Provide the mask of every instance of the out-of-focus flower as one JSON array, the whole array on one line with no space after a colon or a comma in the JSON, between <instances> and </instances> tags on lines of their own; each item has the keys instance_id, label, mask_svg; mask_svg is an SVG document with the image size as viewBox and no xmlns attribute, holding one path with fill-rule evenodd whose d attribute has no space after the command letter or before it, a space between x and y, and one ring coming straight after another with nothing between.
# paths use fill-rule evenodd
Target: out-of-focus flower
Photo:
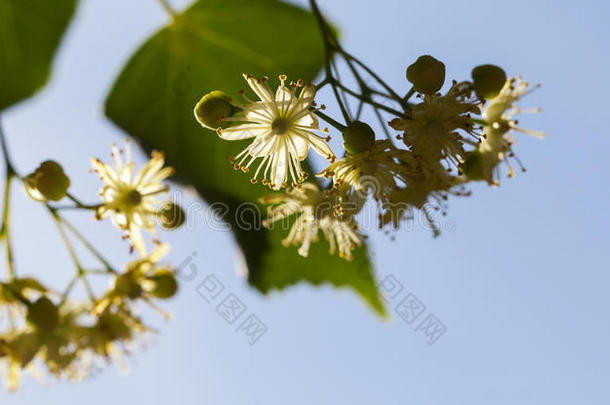
<instances>
[{"instance_id":1,"label":"out-of-focus flower","mask_svg":"<svg viewBox=\"0 0 610 405\"><path fill-rule=\"evenodd\" d=\"M465 178L451 175L440 162L430 162L421 156L410 161L411 174L406 187L395 190L386 203L382 204L379 216L379 224L380 228L390 223L394 228L398 228L402 221L415 221L417 212L423 213L424 224L419 224L433 231L434 236L438 236L440 232L435 220L436 213L446 214L447 206L446 202L449 196L467 196L471 194L463 185Z\"/></svg>"},{"instance_id":2,"label":"out-of-focus flower","mask_svg":"<svg viewBox=\"0 0 610 405\"><path fill-rule=\"evenodd\" d=\"M167 192L170 188L162 182L173 173L173 169L169 167L164 167L164 155L160 152L153 152L151 159L142 167L138 173L134 173L134 163L131 157L131 149L129 141L126 141L125 152L125 160L121 156L123 152L114 144L111 152L114 160L114 168L98 159L92 158L93 170L99 175L104 184L99 193L104 203L97 209L96 218L101 219L109 216L116 227L126 232L134 248L145 258L147 251L140 229L144 229L154 234L155 230L155 219L160 207L163 202L156 199L159 195Z\"/></svg>"},{"instance_id":3,"label":"out-of-focus flower","mask_svg":"<svg viewBox=\"0 0 610 405\"><path fill-rule=\"evenodd\" d=\"M333 179L334 186L352 188L362 196L366 196L370 192L377 201L387 201L391 193L398 188L399 183L405 184L408 176L408 168L401 162L411 158L408 151L395 148L389 140L377 140L368 150L358 153L346 153L345 157L336 161L318 175Z\"/></svg>"},{"instance_id":4,"label":"out-of-focus flower","mask_svg":"<svg viewBox=\"0 0 610 405\"><path fill-rule=\"evenodd\" d=\"M150 302L154 297L163 299L172 297L176 293L178 286L173 271L158 264L163 257L169 252L169 244L160 244L155 247L149 256L128 263L126 270L123 273L116 275L110 288L106 294L98 301L94 311L96 313L101 313L105 311L111 306L121 306L130 300L142 299Z\"/></svg>"},{"instance_id":5,"label":"out-of-focus flower","mask_svg":"<svg viewBox=\"0 0 610 405\"><path fill-rule=\"evenodd\" d=\"M499 185L500 170L498 166L501 161L507 164L509 177L513 176L515 172L510 160L514 158L519 165L524 169L512 150L515 140L510 134L514 132L520 132L540 139L544 139L544 132L526 129L518 127L518 122L514 117L520 113L540 112L539 108L524 110L520 109L515 103L533 90L528 88L529 84L520 77L516 78L509 78L498 95L492 99L482 113L483 118L486 123L483 129L483 135L481 141L475 150L469 154L461 168L465 175L472 180L485 180L491 185Z\"/></svg>"},{"instance_id":6,"label":"out-of-focus flower","mask_svg":"<svg viewBox=\"0 0 610 405\"><path fill-rule=\"evenodd\" d=\"M388 124L394 129L404 131L403 141L415 155L421 155L432 161L444 159L456 166L463 161L464 153L464 143L475 144L478 138L469 114L478 114L480 111L476 101L470 98L470 90L462 83L454 82L451 88L444 96L439 93L435 94L424 94L422 102L414 106L407 117L394 119ZM473 139L463 138L463 133Z\"/></svg>"},{"instance_id":7,"label":"out-of-focus flower","mask_svg":"<svg viewBox=\"0 0 610 405\"><path fill-rule=\"evenodd\" d=\"M282 242L286 246L294 245L299 246L298 253L302 256L308 256L311 244L319 240L318 235L321 230L330 245L329 254L338 253L340 257L350 260L352 259L352 250L357 246L361 246L361 237L358 231L358 227L353 216L361 206L358 202L350 201L348 195L337 190L322 191L314 183L306 183L285 192L273 194L259 199L262 203L271 205L268 208L269 216L262 224L269 228L279 221L289 221L292 216L296 216L288 235Z\"/></svg>"}]
</instances>

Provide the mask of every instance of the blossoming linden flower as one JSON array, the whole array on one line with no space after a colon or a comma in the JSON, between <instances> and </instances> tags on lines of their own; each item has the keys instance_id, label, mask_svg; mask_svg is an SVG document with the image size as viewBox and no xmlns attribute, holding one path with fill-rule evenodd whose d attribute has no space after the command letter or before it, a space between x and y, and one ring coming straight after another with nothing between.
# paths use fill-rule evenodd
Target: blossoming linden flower
<instances>
[{"instance_id":1,"label":"blossoming linden flower","mask_svg":"<svg viewBox=\"0 0 610 405\"><path fill-rule=\"evenodd\" d=\"M92 158L93 169L100 177L104 184L99 193L104 203L97 208L96 219L110 218L117 228L125 231L135 249L144 257L146 256L146 248L141 231L141 227L154 235L155 229L155 218L162 203L156 197L168 191L169 187L161 183L173 173L173 169L169 167L164 167L164 155L160 152L153 152L151 158L140 170L136 175L134 171L134 164L132 160L130 143L126 139L125 154L125 160L121 157L122 153L117 146L113 145L111 156L114 160L114 167L104 163L100 159Z\"/></svg>"},{"instance_id":2,"label":"blossoming linden flower","mask_svg":"<svg viewBox=\"0 0 610 405\"><path fill-rule=\"evenodd\" d=\"M467 180L462 176L455 176L448 172L440 162L428 162L420 157L409 162L409 166L414 166L406 187L395 190L390 196L389 200L381 205L382 211L379 215L380 228L390 223L396 230L403 221L414 221L419 210L423 215L424 223L419 223L432 231L435 237L441 234L435 218L439 212L445 216L448 208L446 202L449 196L466 196L471 195L462 184Z\"/></svg>"},{"instance_id":3,"label":"blossoming linden flower","mask_svg":"<svg viewBox=\"0 0 610 405\"><path fill-rule=\"evenodd\" d=\"M166 299L170 298L175 295L178 289L178 285L173 271L158 265L162 258L166 256L169 251L169 244L165 243L156 245L149 256L132 261L127 266L126 270L122 273L117 275L113 281L111 287L104 296L97 303L94 309L94 313L101 313L109 307L113 305L120 306L124 305L128 300L134 300L141 299L151 304L153 298ZM169 315L159 310L164 317Z\"/></svg>"},{"instance_id":4,"label":"blossoming linden flower","mask_svg":"<svg viewBox=\"0 0 610 405\"><path fill-rule=\"evenodd\" d=\"M399 187L399 183L403 184L407 181L408 169L401 161L409 159L409 151L395 148L389 140L379 140L374 142L370 148L360 153L346 153L345 157L335 162L317 175L333 179L333 184L337 187L347 186L353 189L357 195L364 199L369 193L378 201L386 201L391 193Z\"/></svg>"},{"instance_id":5,"label":"blossoming linden flower","mask_svg":"<svg viewBox=\"0 0 610 405\"><path fill-rule=\"evenodd\" d=\"M348 261L353 259L352 252L356 246L361 246L361 238L353 215L358 208L354 205L348 205L344 199L346 195L341 193L337 190L322 191L315 183L308 182L288 190L283 193L277 193L263 197L259 201L264 204L270 205L268 209L269 217L263 222L264 226L270 228L279 221L289 221L292 216L297 215L287 237L282 240L282 244L287 247L291 245L299 246L298 253L304 257L308 256L311 244L319 240L318 235L320 230L330 245L329 254L337 254Z\"/></svg>"},{"instance_id":6,"label":"blossoming linden flower","mask_svg":"<svg viewBox=\"0 0 610 405\"><path fill-rule=\"evenodd\" d=\"M31 363L42 345L39 335L48 333L55 325L55 320L53 309L46 311L50 308L42 297L48 290L33 278L16 278L5 282L0 282L0 374L3 378L7 390L14 391L18 389L21 375L23 370L36 371ZM25 317L29 318L27 323Z\"/></svg>"},{"instance_id":7,"label":"blossoming linden flower","mask_svg":"<svg viewBox=\"0 0 610 405\"><path fill-rule=\"evenodd\" d=\"M126 285L118 287L118 282L101 300L81 302L62 299L58 306L49 298L55 295L33 278L20 278L0 284L0 311L6 311L8 307L19 306L21 315L7 320L0 312L0 374L4 375L7 389L14 391L19 388L20 378L24 371L36 377L41 376L44 368L58 378L65 377L76 382L85 379L95 370L110 364L110 359L123 366L122 355L129 354L137 346L143 346L144 340L153 332L132 311L131 302L116 293ZM166 254L169 245L157 245L148 258L133 261L129 264L126 273L132 275L143 288L143 299L148 300L153 297L164 299L174 295L177 287L173 271L157 267L156 263Z\"/></svg>"},{"instance_id":8,"label":"blossoming linden flower","mask_svg":"<svg viewBox=\"0 0 610 405\"><path fill-rule=\"evenodd\" d=\"M482 139L476 150L471 153L461 167L463 173L472 180L484 180L495 186L499 185L499 163L504 162L508 167L508 174L511 178L515 172L509 158L514 158L524 172L525 170L512 151L512 146L515 141L511 134L513 132L520 132L543 140L544 132L520 128L515 117L518 113L540 113L540 108L521 110L515 103L534 89L528 89L529 84L520 77L508 79L497 96L492 99L482 113L482 117L488 124L484 126Z\"/></svg>"},{"instance_id":9,"label":"blossoming linden flower","mask_svg":"<svg viewBox=\"0 0 610 405\"><path fill-rule=\"evenodd\" d=\"M476 100L470 98L470 92L465 83L458 83L454 81L452 87L444 96L439 93L433 94L424 94L422 102L414 106L406 118L395 118L388 124L394 129L404 131L403 141L415 155L421 155L433 161L443 159L456 166L462 162L465 154L464 143L475 146L478 139L470 114L480 114ZM472 139L464 138L460 132L464 133Z\"/></svg>"},{"instance_id":10,"label":"blossoming linden flower","mask_svg":"<svg viewBox=\"0 0 610 405\"><path fill-rule=\"evenodd\" d=\"M219 118L221 122L237 123L237 125L220 125L217 129L218 136L225 140L234 141L255 138L239 155L229 158L236 170L248 171L255 160L261 159L251 181L255 184L262 173L262 183L275 190L303 182L307 176L299 164L307 157L310 147L322 156L332 162L336 158L327 143L328 138L323 138L312 131L320 130L318 121L312 112L314 103L315 87L310 83L304 85L302 81L286 85L287 76L283 75L279 76L280 84L275 93L269 87L267 78L259 79L244 73L245 80L261 101L253 101L242 92L247 104L239 107L241 111L230 117ZM297 96L297 89L302 87L300 92ZM199 115L203 114L200 107Z\"/></svg>"}]
</instances>

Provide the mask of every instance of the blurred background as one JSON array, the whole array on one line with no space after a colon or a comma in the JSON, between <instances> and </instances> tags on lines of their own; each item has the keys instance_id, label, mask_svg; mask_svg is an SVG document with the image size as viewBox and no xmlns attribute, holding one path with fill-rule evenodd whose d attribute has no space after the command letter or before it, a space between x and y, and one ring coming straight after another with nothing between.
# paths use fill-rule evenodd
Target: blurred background
<instances>
[{"instance_id":1,"label":"blurred background","mask_svg":"<svg viewBox=\"0 0 610 405\"><path fill-rule=\"evenodd\" d=\"M546 131L545 141L519 136L515 150L529 171L503 181L499 190L477 183L470 198L450 200L449 216L442 219L443 234L437 239L419 225L391 236L373 231L368 239L379 280L391 275L404 287L399 295L388 300L389 321L381 320L350 291L302 284L265 297L246 285L240 258L230 232L210 228L205 204L196 212L194 225L161 237L172 243L171 259L174 264L189 263L193 280L182 282L180 294L166 305L175 316L169 323L154 312L145 317L161 331L154 341L127 361L127 371L112 367L81 384L49 379L43 385L27 377L19 394L0 392L1 404L129 403L294 404L538 404L609 403L610 354L609 283L610 170L607 103L610 38L610 3L599 1L425 1L320 1L321 10L340 27L344 46L399 89L408 90L404 69L421 54L430 54L446 63L448 79L468 79L473 66L489 62L503 67L510 76L520 74L543 87L522 100L521 106L542 107L542 114L522 117L521 126ZM102 116L102 102L124 63L144 40L169 21L159 3L149 0L113 1L83 0L56 59L50 83L40 94L3 114L3 123L15 165L26 173L48 158L59 160L72 180L72 191L86 201L94 201L100 182L89 172L89 156L108 158L110 145L126 136ZM51 285L65 285L74 271L45 209L21 195L14 204L16 260L23 273L37 274ZM253 345L197 293L197 286L212 274L267 326L267 332ZM91 213L76 213L70 218L119 264L128 259L128 251L108 221L92 224ZM427 307L424 316L435 315L447 330L432 346L416 324L407 324L393 310L411 292ZM198 204L195 193L181 189L182 205ZM172 0L174 7L186 7L188 0ZM147 157L139 152L139 163Z\"/></svg>"}]
</instances>

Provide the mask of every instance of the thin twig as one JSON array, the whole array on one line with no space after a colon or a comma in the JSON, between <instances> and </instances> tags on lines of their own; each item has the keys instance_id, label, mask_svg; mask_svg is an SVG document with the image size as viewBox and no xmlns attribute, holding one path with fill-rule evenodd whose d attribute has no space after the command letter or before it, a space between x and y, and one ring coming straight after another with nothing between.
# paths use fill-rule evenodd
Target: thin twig
<instances>
[{"instance_id":1,"label":"thin twig","mask_svg":"<svg viewBox=\"0 0 610 405\"><path fill-rule=\"evenodd\" d=\"M373 100L368 96L363 95L356 92L341 84L342 83L337 83L336 85L347 93L356 98L363 101L372 106L376 108L381 109L394 115L401 117L403 117L404 113L386 106L377 102Z\"/></svg>"},{"instance_id":2,"label":"thin twig","mask_svg":"<svg viewBox=\"0 0 610 405\"><path fill-rule=\"evenodd\" d=\"M59 234L77 270L75 277L81 280L86 290L90 300L95 303L96 299L93 291L86 277L85 271L80 263L72 245L62 225L62 221L58 215L51 207L47 206L53 218L57 228Z\"/></svg>"},{"instance_id":3,"label":"thin twig","mask_svg":"<svg viewBox=\"0 0 610 405\"><path fill-rule=\"evenodd\" d=\"M12 180L16 175L16 172L10 159L6 143L5 134L3 130L1 120L0 122L0 145L2 152L5 165L5 185L3 201L3 205L2 224L0 228L0 238L4 238L6 245L6 253L7 267L9 280L14 279L16 275L15 271L10 226L10 191Z\"/></svg>"},{"instance_id":4,"label":"thin twig","mask_svg":"<svg viewBox=\"0 0 610 405\"><path fill-rule=\"evenodd\" d=\"M333 78L331 65L331 61L333 57L333 51L336 46L330 43L329 39L333 38L328 26L323 17L319 9L315 0L310 0L311 7L314 15L318 23L322 35L325 52L325 69L326 79L329 79L334 95L339 106L344 119L347 124L351 121L349 114L342 101L337 88L336 82Z\"/></svg>"},{"instance_id":5,"label":"thin twig","mask_svg":"<svg viewBox=\"0 0 610 405\"><path fill-rule=\"evenodd\" d=\"M75 206L56 207L56 209L86 209L90 210L99 208L102 204L85 204L83 203L71 194L70 193L66 193L66 197L72 201L77 205Z\"/></svg>"},{"instance_id":6,"label":"thin twig","mask_svg":"<svg viewBox=\"0 0 610 405\"><path fill-rule=\"evenodd\" d=\"M168 0L159 0L161 5L168 14L173 18L175 18L178 14L169 3Z\"/></svg>"},{"instance_id":7,"label":"thin twig","mask_svg":"<svg viewBox=\"0 0 610 405\"><path fill-rule=\"evenodd\" d=\"M64 218L58 215L57 216L58 220L82 243L84 247L91 252L106 269L106 273L117 273L110 264L80 232L69 222Z\"/></svg>"},{"instance_id":8,"label":"thin twig","mask_svg":"<svg viewBox=\"0 0 610 405\"><path fill-rule=\"evenodd\" d=\"M345 130L346 127L322 112L316 109L312 110L313 113L321 118L332 126L341 131Z\"/></svg>"}]
</instances>

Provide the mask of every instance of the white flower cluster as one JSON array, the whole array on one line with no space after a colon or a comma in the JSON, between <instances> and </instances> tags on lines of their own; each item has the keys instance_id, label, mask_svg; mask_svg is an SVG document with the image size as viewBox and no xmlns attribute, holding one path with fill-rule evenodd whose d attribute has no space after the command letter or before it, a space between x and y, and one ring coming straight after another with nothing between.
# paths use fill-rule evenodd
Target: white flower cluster
<instances>
[{"instance_id":1,"label":"white flower cluster","mask_svg":"<svg viewBox=\"0 0 610 405\"><path fill-rule=\"evenodd\" d=\"M132 157L129 141L123 151L115 145L112 149L113 166L92 158L93 169L104 183L100 191L101 203L92 205L83 204L68 192L70 182L59 163L46 160L31 174L22 179L26 193L35 200L45 204L57 224L59 232L76 266L76 274L62 294L48 288L34 278L18 277L13 268L7 280L0 282L0 369L9 390L17 390L23 370L40 374L38 370L45 369L55 376L76 380L86 379L95 369L106 366L112 360L120 363L122 354L128 354L143 342L152 332L137 315L137 302L147 303L167 316L157 305L155 301L173 297L178 287L174 269L160 264L170 246L153 239L154 248L149 252L141 230L154 234L157 220L166 227L175 228L183 222L183 211L178 206L158 198L170 189L162 182L172 174L172 169L164 166L163 153L154 152L151 159L137 172ZM61 215L62 208L94 210L96 219L109 218L131 243L131 250L136 251L139 257L129 262L123 271L116 270L79 231ZM104 269L88 269L81 264L66 232L69 232L97 257ZM109 286L104 294L98 297L87 279L95 274L109 277ZM79 281L86 288L87 300L75 300L70 293ZM71 200L75 206L57 206L51 203L67 198Z\"/></svg>"},{"instance_id":2,"label":"white flower cluster","mask_svg":"<svg viewBox=\"0 0 610 405\"><path fill-rule=\"evenodd\" d=\"M520 129L514 116L521 111L516 103L528 92L528 84L520 78L496 79L504 72L495 66L484 65L473 82L454 82L445 95L438 92L444 80L444 64L426 55L409 67L408 76L422 101L416 104L402 103L405 111L388 123L390 127L403 133L396 137L404 143L404 148L398 148L389 140L376 140L374 132L368 124L355 120L343 126L320 112L314 101L316 90L312 84L303 84L300 80L286 85L287 77L281 74L278 89L273 93L266 78L260 79L244 74L245 79L259 99L255 101L242 94L246 102L242 105L220 92L213 92L205 96L195 108L195 116L202 125L215 130L222 139L231 141L254 139L238 156L229 158L237 171L249 172L253 162L259 160L251 183L256 183L262 176L262 183L277 191L283 188L287 190L260 199L262 203L269 205L269 218L264 222L267 227L279 221L295 218L284 244L299 246L298 253L304 257L309 254L311 244L317 241L321 232L330 243L330 252L350 260L353 249L363 242L355 217L369 195L376 201L380 210L379 227L390 224L397 228L403 220L413 218L415 209L424 211L436 236L438 232L427 203L434 202L443 209L449 195L469 195L463 184L475 180L484 180L493 185L498 185L499 164L504 161L509 167L509 175L514 174L509 158L513 157L511 132L522 132L542 138L543 133ZM324 190L314 181L303 183L308 176L301 166L311 148L331 162L318 176L333 179L331 188ZM322 136L316 114L341 130L346 152L338 161ZM354 204L351 209L346 209L347 202Z\"/></svg>"}]
</instances>

